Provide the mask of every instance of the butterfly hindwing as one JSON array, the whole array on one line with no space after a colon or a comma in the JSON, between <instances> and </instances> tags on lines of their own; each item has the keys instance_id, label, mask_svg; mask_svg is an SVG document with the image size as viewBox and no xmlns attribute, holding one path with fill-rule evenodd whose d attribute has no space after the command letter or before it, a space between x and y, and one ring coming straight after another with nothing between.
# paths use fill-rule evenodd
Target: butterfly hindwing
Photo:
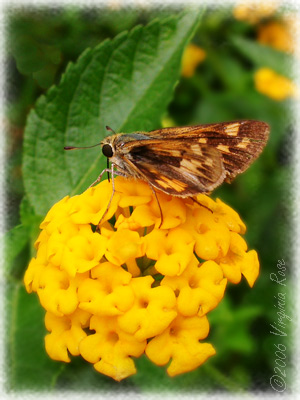
<instances>
[{"instance_id":1,"label":"butterfly hindwing","mask_svg":"<svg viewBox=\"0 0 300 400\"><path fill-rule=\"evenodd\" d=\"M145 179L155 187L169 194L186 197L198 193L204 193L212 190L220 184L225 179L225 173L220 152L210 146L193 141L188 142L179 140L170 141L151 141L145 143L141 146L136 146L131 149L127 156L130 161Z\"/></svg>"}]
</instances>

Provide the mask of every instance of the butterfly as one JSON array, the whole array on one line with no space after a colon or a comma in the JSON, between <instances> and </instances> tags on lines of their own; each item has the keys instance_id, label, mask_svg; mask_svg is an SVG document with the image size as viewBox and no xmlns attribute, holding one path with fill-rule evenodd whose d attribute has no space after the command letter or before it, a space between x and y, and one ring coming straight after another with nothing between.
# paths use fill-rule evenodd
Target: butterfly
<instances>
[{"instance_id":1,"label":"butterfly","mask_svg":"<svg viewBox=\"0 0 300 400\"><path fill-rule=\"evenodd\" d=\"M106 137L98 144L90 147L101 145L103 154L107 159L107 168L103 170L92 186L100 181L104 172L112 173L112 181L115 174L128 178L135 178L147 181L155 194L155 189L174 196L191 197L201 193L209 193L224 182L231 182L239 174L246 170L260 154L267 142L270 129L268 124L264 122L251 120L243 120L190 126L165 128L148 132L116 133L107 125L106 129L113 132L113 135ZM66 150L76 149L75 147L67 146Z\"/></svg>"}]
</instances>

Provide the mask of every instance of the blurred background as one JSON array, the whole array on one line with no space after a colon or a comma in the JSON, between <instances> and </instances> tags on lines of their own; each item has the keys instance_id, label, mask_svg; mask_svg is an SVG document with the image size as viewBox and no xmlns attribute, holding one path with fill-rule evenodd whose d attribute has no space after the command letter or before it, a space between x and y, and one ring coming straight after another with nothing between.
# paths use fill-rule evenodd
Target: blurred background
<instances>
[{"instance_id":1,"label":"blurred background","mask_svg":"<svg viewBox=\"0 0 300 400\"><path fill-rule=\"evenodd\" d=\"M296 13L275 5L242 4L231 7L215 8L206 7L199 28L183 56L181 76L168 109L161 122L162 126L177 126L245 119L255 119L267 122L271 127L270 139L263 154L248 171L240 176L230 185L225 184L213 193L212 198L219 197L238 212L247 225L246 239L250 249L257 249L261 265L261 274L253 289L249 288L245 280L238 285L230 285L220 306L210 314L211 331L208 340L216 349L217 355L197 371L170 379L164 369L154 366L144 358L137 360L138 374L119 384L94 372L92 366L77 358L69 365L41 360L41 368L51 368L52 387L68 389L142 390L163 387L167 390L258 390L271 390L269 382L276 366L275 346L280 342L286 346L286 371L291 365L291 350L292 328L286 324L286 337L270 334L271 326L277 320L276 297L282 288L270 279L270 274L277 271L278 260L284 260L287 267L286 276L290 277L292 244L291 219L291 168L294 131L292 108L293 101L300 93L293 82L292 67L294 57L297 57L293 35L298 17ZM7 66L6 113L7 123L6 154L7 230L19 224L19 206L24 193L22 178L22 142L26 118L38 97L60 81L61 75L70 61L75 61L84 50L139 24L146 24L157 16L168 15L178 11L171 9L138 8L120 9L115 1L110 7L100 9L76 7L11 9L6 16ZM37 384L29 371L19 372L15 350L7 345L7 361L10 366L7 383L12 389L35 388ZM11 289L16 284L22 284L23 275L30 258L30 238L7 270ZM285 310L288 315L293 294L287 285ZM9 310L13 312L13 291L8 290ZM287 375L287 383L292 379L292 372Z\"/></svg>"}]
</instances>

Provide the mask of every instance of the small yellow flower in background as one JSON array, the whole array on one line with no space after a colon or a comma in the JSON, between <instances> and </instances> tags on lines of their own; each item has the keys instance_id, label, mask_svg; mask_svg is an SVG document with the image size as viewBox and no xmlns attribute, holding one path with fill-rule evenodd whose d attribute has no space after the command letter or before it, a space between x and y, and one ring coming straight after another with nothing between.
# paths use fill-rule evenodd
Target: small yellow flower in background
<instances>
[{"instance_id":1,"label":"small yellow flower in background","mask_svg":"<svg viewBox=\"0 0 300 400\"><path fill-rule=\"evenodd\" d=\"M291 35L290 25L285 23L284 21L272 21L262 25L258 29L258 33L257 40L262 44L267 45L281 51L284 51L290 53L294 52L294 42L292 34Z\"/></svg>"},{"instance_id":2,"label":"small yellow flower in background","mask_svg":"<svg viewBox=\"0 0 300 400\"><path fill-rule=\"evenodd\" d=\"M176 122L168 115L167 115L162 118L161 123L162 128L173 127L177 126L176 125Z\"/></svg>"},{"instance_id":3,"label":"small yellow flower in background","mask_svg":"<svg viewBox=\"0 0 300 400\"><path fill-rule=\"evenodd\" d=\"M259 68L255 73L254 78L256 90L265 95L277 101L281 101L291 97L297 96L297 87L292 81L285 77L276 73L276 72L269 68Z\"/></svg>"},{"instance_id":4,"label":"small yellow flower in background","mask_svg":"<svg viewBox=\"0 0 300 400\"><path fill-rule=\"evenodd\" d=\"M205 341L209 331L208 313L218 306L224 295L227 282L239 283L243 275L252 287L259 273L259 264L257 254L254 250L248 251L246 242L242 237L246 229L238 214L220 200L215 201L204 195L198 195L197 200L202 206L191 200L173 197L162 193L156 193L164 216L162 225L157 201L146 182L116 177L115 182L115 194L108 212L101 221L112 191L111 183L105 181L77 196L65 198L53 206L40 226L42 230L35 244L37 253L30 263L24 277L25 286L28 292L36 291L46 312L45 325L49 332L45 339L46 351L52 359L70 363L69 354L76 356L80 355L94 366L97 371L119 381L135 373L134 357L140 357L144 352L153 363L162 366L170 362L167 371L171 377L197 368L216 352L213 346Z\"/></svg>"},{"instance_id":5,"label":"small yellow flower in background","mask_svg":"<svg viewBox=\"0 0 300 400\"><path fill-rule=\"evenodd\" d=\"M278 1L272 0L274 1L264 1L252 0L254 1L245 2L237 4L234 8L233 13L234 17L238 20L249 22L250 24L254 24L258 22L262 19L267 18L271 16L275 13L278 8Z\"/></svg>"},{"instance_id":6,"label":"small yellow flower in background","mask_svg":"<svg viewBox=\"0 0 300 400\"><path fill-rule=\"evenodd\" d=\"M202 49L196 45L192 44L189 44L185 50L183 55L182 62L182 68L181 72L182 76L186 77L188 78L193 76L198 65L204 60L206 56L206 52Z\"/></svg>"}]
</instances>

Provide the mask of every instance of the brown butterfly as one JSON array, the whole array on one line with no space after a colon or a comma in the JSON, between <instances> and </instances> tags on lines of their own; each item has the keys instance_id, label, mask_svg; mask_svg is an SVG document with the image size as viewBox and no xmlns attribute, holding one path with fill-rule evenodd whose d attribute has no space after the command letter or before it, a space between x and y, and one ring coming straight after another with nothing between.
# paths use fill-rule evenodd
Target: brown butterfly
<instances>
[{"instance_id":1,"label":"brown butterfly","mask_svg":"<svg viewBox=\"0 0 300 400\"><path fill-rule=\"evenodd\" d=\"M259 121L244 120L237 121L182 127L165 128L146 132L136 132L128 134L121 133L108 136L101 141L102 151L107 158L108 166L101 173L97 179L91 186L100 181L104 172L110 172L113 180L114 175L119 175L129 178L137 178L148 182L155 195L155 189L174 196L187 197L210 192L220 185L223 181L230 182L239 174L246 170L249 166L259 155L267 142L269 131L269 125ZM68 146L65 150L76 149ZM113 132L111 128L105 127L109 130ZM111 161L111 168L108 167ZM111 202L111 198L107 210Z\"/></svg>"}]
</instances>

